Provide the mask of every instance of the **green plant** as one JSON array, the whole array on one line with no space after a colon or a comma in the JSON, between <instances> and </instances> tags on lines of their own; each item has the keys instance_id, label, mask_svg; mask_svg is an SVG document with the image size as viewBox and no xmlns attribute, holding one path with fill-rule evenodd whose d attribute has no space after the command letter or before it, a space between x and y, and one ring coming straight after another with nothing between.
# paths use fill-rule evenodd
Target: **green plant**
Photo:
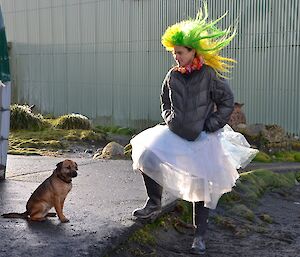
<instances>
[{"instance_id":1,"label":"green plant","mask_svg":"<svg viewBox=\"0 0 300 257\"><path fill-rule=\"evenodd\" d=\"M48 126L47 122L46 122L41 114L34 114L31 109L30 106L26 105L21 105L15 104L11 106L10 121L10 126L11 130L18 130L23 129L30 130L34 130L34 131L43 129Z\"/></svg>"},{"instance_id":2,"label":"green plant","mask_svg":"<svg viewBox=\"0 0 300 257\"><path fill-rule=\"evenodd\" d=\"M300 162L300 152L296 152L294 155L294 159L296 162Z\"/></svg>"},{"instance_id":3,"label":"green plant","mask_svg":"<svg viewBox=\"0 0 300 257\"><path fill-rule=\"evenodd\" d=\"M291 162L295 161L295 152L289 151L282 151L274 153L274 156L277 161Z\"/></svg>"},{"instance_id":4,"label":"green plant","mask_svg":"<svg viewBox=\"0 0 300 257\"><path fill-rule=\"evenodd\" d=\"M263 221L267 223L271 223L269 224L273 223L273 220L271 216L265 213L264 213L260 215L259 214L259 218Z\"/></svg>"},{"instance_id":5,"label":"green plant","mask_svg":"<svg viewBox=\"0 0 300 257\"><path fill-rule=\"evenodd\" d=\"M135 130L131 128L123 127L121 127L117 129L115 133L117 134L124 135L131 135L135 134Z\"/></svg>"},{"instance_id":6,"label":"green plant","mask_svg":"<svg viewBox=\"0 0 300 257\"><path fill-rule=\"evenodd\" d=\"M95 132L91 130L70 130L56 129L51 127L38 131L24 130L10 131L9 140L9 153L14 154L21 154L23 155L28 153L32 154L34 148L38 154L49 155L57 154L57 151L64 149L66 149L72 145L76 144L80 144L82 146L89 146L93 141L93 144L102 144L106 143L106 139L105 135Z\"/></svg>"},{"instance_id":7,"label":"green plant","mask_svg":"<svg viewBox=\"0 0 300 257\"><path fill-rule=\"evenodd\" d=\"M129 243L131 241L137 242L142 244L146 244L155 245L156 241L156 240L153 234L152 235L153 228L150 226L152 225L147 224L147 225L140 229L134 232L130 238L128 239Z\"/></svg>"},{"instance_id":8,"label":"green plant","mask_svg":"<svg viewBox=\"0 0 300 257\"><path fill-rule=\"evenodd\" d=\"M267 154L263 152L260 151L255 157L253 160L255 162L260 162L267 163L272 162L272 161L271 157Z\"/></svg>"},{"instance_id":9,"label":"green plant","mask_svg":"<svg viewBox=\"0 0 300 257\"><path fill-rule=\"evenodd\" d=\"M247 207L246 205L242 204L236 204L230 209L229 213L230 213L243 217L248 220L250 221L254 221L255 217L255 215L252 210Z\"/></svg>"},{"instance_id":10,"label":"green plant","mask_svg":"<svg viewBox=\"0 0 300 257\"><path fill-rule=\"evenodd\" d=\"M61 116L57 119L55 124L55 128L70 130L71 129L83 129L87 130L91 129L91 123L87 117L83 115L79 114L77 114L71 113L73 114L68 114Z\"/></svg>"},{"instance_id":11,"label":"green plant","mask_svg":"<svg viewBox=\"0 0 300 257\"><path fill-rule=\"evenodd\" d=\"M124 147L124 153L127 158L131 158L132 152L132 146L130 143L128 144Z\"/></svg>"},{"instance_id":12,"label":"green plant","mask_svg":"<svg viewBox=\"0 0 300 257\"><path fill-rule=\"evenodd\" d=\"M242 201L245 205L249 204L254 203L264 194L266 190L270 189L283 188L290 188L295 185L295 180L298 180L300 177L300 172L277 173L267 170L255 170L248 172L242 173L234 188L232 192L223 195L220 199L219 203L224 206L228 206Z\"/></svg>"},{"instance_id":13,"label":"green plant","mask_svg":"<svg viewBox=\"0 0 300 257\"><path fill-rule=\"evenodd\" d=\"M99 132L97 131L104 133L102 132L109 133L123 135L127 135L131 136L135 134L137 132L134 129L126 127L112 126L103 126L97 125L94 130L97 132Z\"/></svg>"},{"instance_id":14,"label":"green plant","mask_svg":"<svg viewBox=\"0 0 300 257\"><path fill-rule=\"evenodd\" d=\"M182 221L188 223L192 223L193 203L181 200L179 200L176 207L177 211L180 213L180 217Z\"/></svg>"}]
</instances>

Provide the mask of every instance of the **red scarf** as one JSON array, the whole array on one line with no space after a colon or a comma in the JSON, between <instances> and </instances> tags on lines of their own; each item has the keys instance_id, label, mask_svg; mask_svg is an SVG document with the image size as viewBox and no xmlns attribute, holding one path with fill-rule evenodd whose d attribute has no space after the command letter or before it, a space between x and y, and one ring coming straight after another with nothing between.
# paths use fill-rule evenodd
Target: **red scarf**
<instances>
[{"instance_id":1,"label":"red scarf","mask_svg":"<svg viewBox=\"0 0 300 257\"><path fill-rule=\"evenodd\" d=\"M202 57L195 57L192 62L192 63L185 66L177 66L173 69L183 74L189 74L195 70L200 70L203 65L204 62Z\"/></svg>"}]
</instances>

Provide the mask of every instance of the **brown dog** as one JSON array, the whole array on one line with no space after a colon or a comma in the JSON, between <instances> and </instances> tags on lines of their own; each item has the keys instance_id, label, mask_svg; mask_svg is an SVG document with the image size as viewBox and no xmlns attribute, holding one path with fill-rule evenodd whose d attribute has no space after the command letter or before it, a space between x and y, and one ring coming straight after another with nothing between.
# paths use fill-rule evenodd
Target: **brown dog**
<instances>
[{"instance_id":1,"label":"brown dog","mask_svg":"<svg viewBox=\"0 0 300 257\"><path fill-rule=\"evenodd\" d=\"M35 221L42 221L46 219L46 217L51 217L56 216L55 213L49 213L49 210L54 207L59 218L62 223L70 221L64 216L63 212L64 202L68 193L72 187L72 178L77 176L77 172L78 168L77 163L71 160L65 160L59 163L58 163L56 168L53 172L51 176L49 177L33 192L26 205L26 211L23 213L11 213L3 214L2 217L7 218L20 218L27 219Z\"/></svg>"}]
</instances>

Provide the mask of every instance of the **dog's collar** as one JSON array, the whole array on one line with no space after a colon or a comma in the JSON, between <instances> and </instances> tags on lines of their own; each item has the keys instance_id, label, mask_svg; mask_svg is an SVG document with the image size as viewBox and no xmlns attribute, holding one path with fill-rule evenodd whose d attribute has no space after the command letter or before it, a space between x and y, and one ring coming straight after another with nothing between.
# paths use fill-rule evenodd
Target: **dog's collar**
<instances>
[{"instance_id":1,"label":"dog's collar","mask_svg":"<svg viewBox=\"0 0 300 257\"><path fill-rule=\"evenodd\" d=\"M71 179L67 180L62 176L59 174L57 174L57 177L61 180L66 183L70 183L73 181Z\"/></svg>"}]
</instances>

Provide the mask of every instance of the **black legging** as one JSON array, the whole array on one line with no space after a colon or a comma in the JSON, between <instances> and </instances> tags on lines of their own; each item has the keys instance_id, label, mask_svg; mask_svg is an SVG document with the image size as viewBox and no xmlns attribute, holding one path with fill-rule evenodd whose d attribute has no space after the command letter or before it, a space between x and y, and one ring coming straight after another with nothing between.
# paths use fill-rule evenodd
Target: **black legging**
<instances>
[{"instance_id":1,"label":"black legging","mask_svg":"<svg viewBox=\"0 0 300 257\"><path fill-rule=\"evenodd\" d=\"M204 206L204 202L202 201L200 202L194 202L193 205L193 222L196 229L195 235L198 236L204 236L205 233L207 229L208 223L209 209L205 207Z\"/></svg>"},{"instance_id":2,"label":"black legging","mask_svg":"<svg viewBox=\"0 0 300 257\"><path fill-rule=\"evenodd\" d=\"M196 229L195 235L198 236L204 236L205 233L207 229L208 223L209 209L205 207L204 208L204 203L205 202L202 201L198 202L194 202L193 205L193 223ZM148 176L146 174L142 173L144 180L147 192L149 198L147 202L147 205L156 206L154 205L160 206L161 204L161 197L163 188L161 186Z\"/></svg>"}]
</instances>

